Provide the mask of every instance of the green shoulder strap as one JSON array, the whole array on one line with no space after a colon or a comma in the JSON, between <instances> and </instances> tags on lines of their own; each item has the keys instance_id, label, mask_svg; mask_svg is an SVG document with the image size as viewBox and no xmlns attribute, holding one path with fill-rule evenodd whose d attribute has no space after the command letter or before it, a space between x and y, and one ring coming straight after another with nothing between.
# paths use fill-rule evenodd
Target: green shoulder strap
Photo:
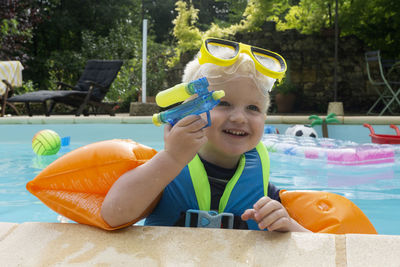
<instances>
[{"instance_id":1,"label":"green shoulder strap","mask_svg":"<svg viewBox=\"0 0 400 267\"><path fill-rule=\"evenodd\" d=\"M211 195L210 186L207 174L203 165L197 153L194 158L188 165L189 171L194 188L194 189L199 207L200 211L201 210L209 211L211 206Z\"/></svg>"},{"instance_id":2,"label":"green shoulder strap","mask_svg":"<svg viewBox=\"0 0 400 267\"><path fill-rule=\"evenodd\" d=\"M270 161L268 152L265 146L261 141L256 147L256 149L260 157L262 165L263 179L264 191L264 195L267 196L268 192L269 177L270 169Z\"/></svg>"}]
</instances>

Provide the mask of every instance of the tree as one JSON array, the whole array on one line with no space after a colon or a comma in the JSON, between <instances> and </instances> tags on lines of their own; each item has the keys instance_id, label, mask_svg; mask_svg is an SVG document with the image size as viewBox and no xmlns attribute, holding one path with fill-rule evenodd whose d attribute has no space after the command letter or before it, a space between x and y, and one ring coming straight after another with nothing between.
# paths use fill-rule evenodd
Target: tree
<instances>
[{"instance_id":1,"label":"tree","mask_svg":"<svg viewBox=\"0 0 400 267\"><path fill-rule=\"evenodd\" d=\"M174 8L176 0L142 0L143 9L142 12L142 17L149 20L148 26L149 24L150 31L154 33L156 37L155 41L159 43L166 42L172 39L172 32L173 26L172 21L176 15L175 9Z\"/></svg>"},{"instance_id":2,"label":"tree","mask_svg":"<svg viewBox=\"0 0 400 267\"><path fill-rule=\"evenodd\" d=\"M28 50L28 44L32 42L33 33L32 32L38 24L39 24L45 19L50 8L56 4L58 0L49 0L45 1L37 0L9 0L0 2L0 58L3 58L11 60L19 60L24 64L29 59Z\"/></svg>"}]
</instances>

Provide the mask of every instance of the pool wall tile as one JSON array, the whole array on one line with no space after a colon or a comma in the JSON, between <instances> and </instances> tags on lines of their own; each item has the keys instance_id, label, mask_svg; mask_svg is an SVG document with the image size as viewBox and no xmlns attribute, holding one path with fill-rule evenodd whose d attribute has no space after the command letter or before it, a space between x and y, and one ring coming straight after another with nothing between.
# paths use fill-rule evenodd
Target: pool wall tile
<instances>
[{"instance_id":1,"label":"pool wall tile","mask_svg":"<svg viewBox=\"0 0 400 267\"><path fill-rule=\"evenodd\" d=\"M267 115L265 122L265 124L281 124L282 122L282 116L279 116Z\"/></svg>"},{"instance_id":2,"label":"pool wall tile","mask_svg":"<svg viewBox=\"0 0 400 267\"><path fill-rule=\"evenodd\" d=\"M373 116L375 117L367 116L357 116L355 117L345 117L344 119L344 123L347 124L361 124L365 123L377 125L389 125L391 124L400 125L400 116Z\"/></svg>"},{"instance_id":3,"label":"pool wall tile","mask_svg":"<svg viewBox=\"0 0 400 267\"><path fill-rule=\"evenodd\" d=\"M102 115L81 116L77 117L72 115L53 115L48 117L44 116L9 116L0 118L0 124L47 124L70 123L84 124L91 123L129 123L152 124L152 116L129 116L129 114L116 114L116 116ZM400 116L339 116L335 117L339 120L339 124L359 124L367 123L375 125L386 125L393 124L400 125ZM265 123L268 124L310 124L309 115L267 115ZM318 115L322 118L326 118L326 115Z\"/></svg>"},{"instance_id":4,"label":"pool wall tile","mask_svg":"<svg viewBox=\"0 0 400 267\"><path fill-rule=\"evenodd\" d=\"M0 119L0 124L28 124L28 117L3 117L1 118Z\"/></svg>"},{"instance_id":5,"label":"pool wall tile","mask_svg":"<svg viewBox=\"0 0 400 267\"><path fill-rule=\"evenodd\" d=\"M132 116L128 117L121 117L122 121L122 123L129 123L152 124L152 117L150 116L137 116L133 117Z\"/></svg>"},{"instance_id":6,"label":"pool wall tile","mask_svg":"<svg viewBox=\"0 0 400 267\"><path fill-rule=\"evenodd\" d=\"M51 120L50 118L46 119L43 119L42 122L44 124L73 124L75 119L72 117L51 117Z\"/></svg>"}]
</instances>

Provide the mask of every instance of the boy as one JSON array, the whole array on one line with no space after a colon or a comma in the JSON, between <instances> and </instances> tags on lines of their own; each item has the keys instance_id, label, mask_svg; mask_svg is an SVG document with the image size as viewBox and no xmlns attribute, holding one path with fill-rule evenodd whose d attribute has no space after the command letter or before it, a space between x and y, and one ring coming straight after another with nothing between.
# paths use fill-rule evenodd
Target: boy
<instances>
[{"instance_id":1,"label":"boy","mask_svg":"<svg viewBox=\"0 0 400 267\"><path fill-rule=\"evenodd\" d=\"M166 125L164 131L165 148L146 163L122 175L114 184L108 193L103 203L101 213L104 220L111 226L118 226L147 216L145 225L183 225L184 215L187 209L216 210L223 212L230 212L235 215L234 228L245 229L267 229L271 231L308 231L289 216L279 199L279 190L269 182L269 159L265 148L260 141L264 131L264 123L269 103L269 92L277 78L281 78L286 69L284 59L272 52L220 39L209 38L204 41L199 57L188 63L182 80L186 82L207 76L210 90L225 90L225 95L220 102L211 112L211 127L203 128L207 123L205 116L190 115L182 119L174 126Z\"/></svg>"}]
</instances>

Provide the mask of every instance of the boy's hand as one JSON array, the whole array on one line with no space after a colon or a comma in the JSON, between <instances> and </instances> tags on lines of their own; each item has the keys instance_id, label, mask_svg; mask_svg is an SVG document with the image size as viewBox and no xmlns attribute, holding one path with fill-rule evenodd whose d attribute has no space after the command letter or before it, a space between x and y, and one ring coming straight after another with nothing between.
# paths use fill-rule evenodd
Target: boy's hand
<instances>
[{"instance_id":1,"label":"boy's hand","mask_svg":"<svg viewBox=\"0 0 400 267\"><path fill-rule=\"evenodd\" d=\"M165 125L164 134L164 140L165 144L164 149L174 160L184 166L188 164L194 157L198 151L208 140L204 133L203 128L207 123L207 121L203 120L200 116L196 115L191 115L182 119L172 127L170 124Z\"/></svg>"},{"instance_id":2,"label":"boy's hand","mask_svg":"<svg viewBox=\"0 0 400 267\"><path fill-rule=\"evenodd\" d=\"M254 209L247 209L241 216L242 220L246 221L250 219L254 220L258 223L258 227L262 230L266 228L270 231L279 231L283 232L292 231L308 231L291 218L285 208L281 203L266 196L265 196L260 199L253 205Z\"/></svg>"}]
</instances>

